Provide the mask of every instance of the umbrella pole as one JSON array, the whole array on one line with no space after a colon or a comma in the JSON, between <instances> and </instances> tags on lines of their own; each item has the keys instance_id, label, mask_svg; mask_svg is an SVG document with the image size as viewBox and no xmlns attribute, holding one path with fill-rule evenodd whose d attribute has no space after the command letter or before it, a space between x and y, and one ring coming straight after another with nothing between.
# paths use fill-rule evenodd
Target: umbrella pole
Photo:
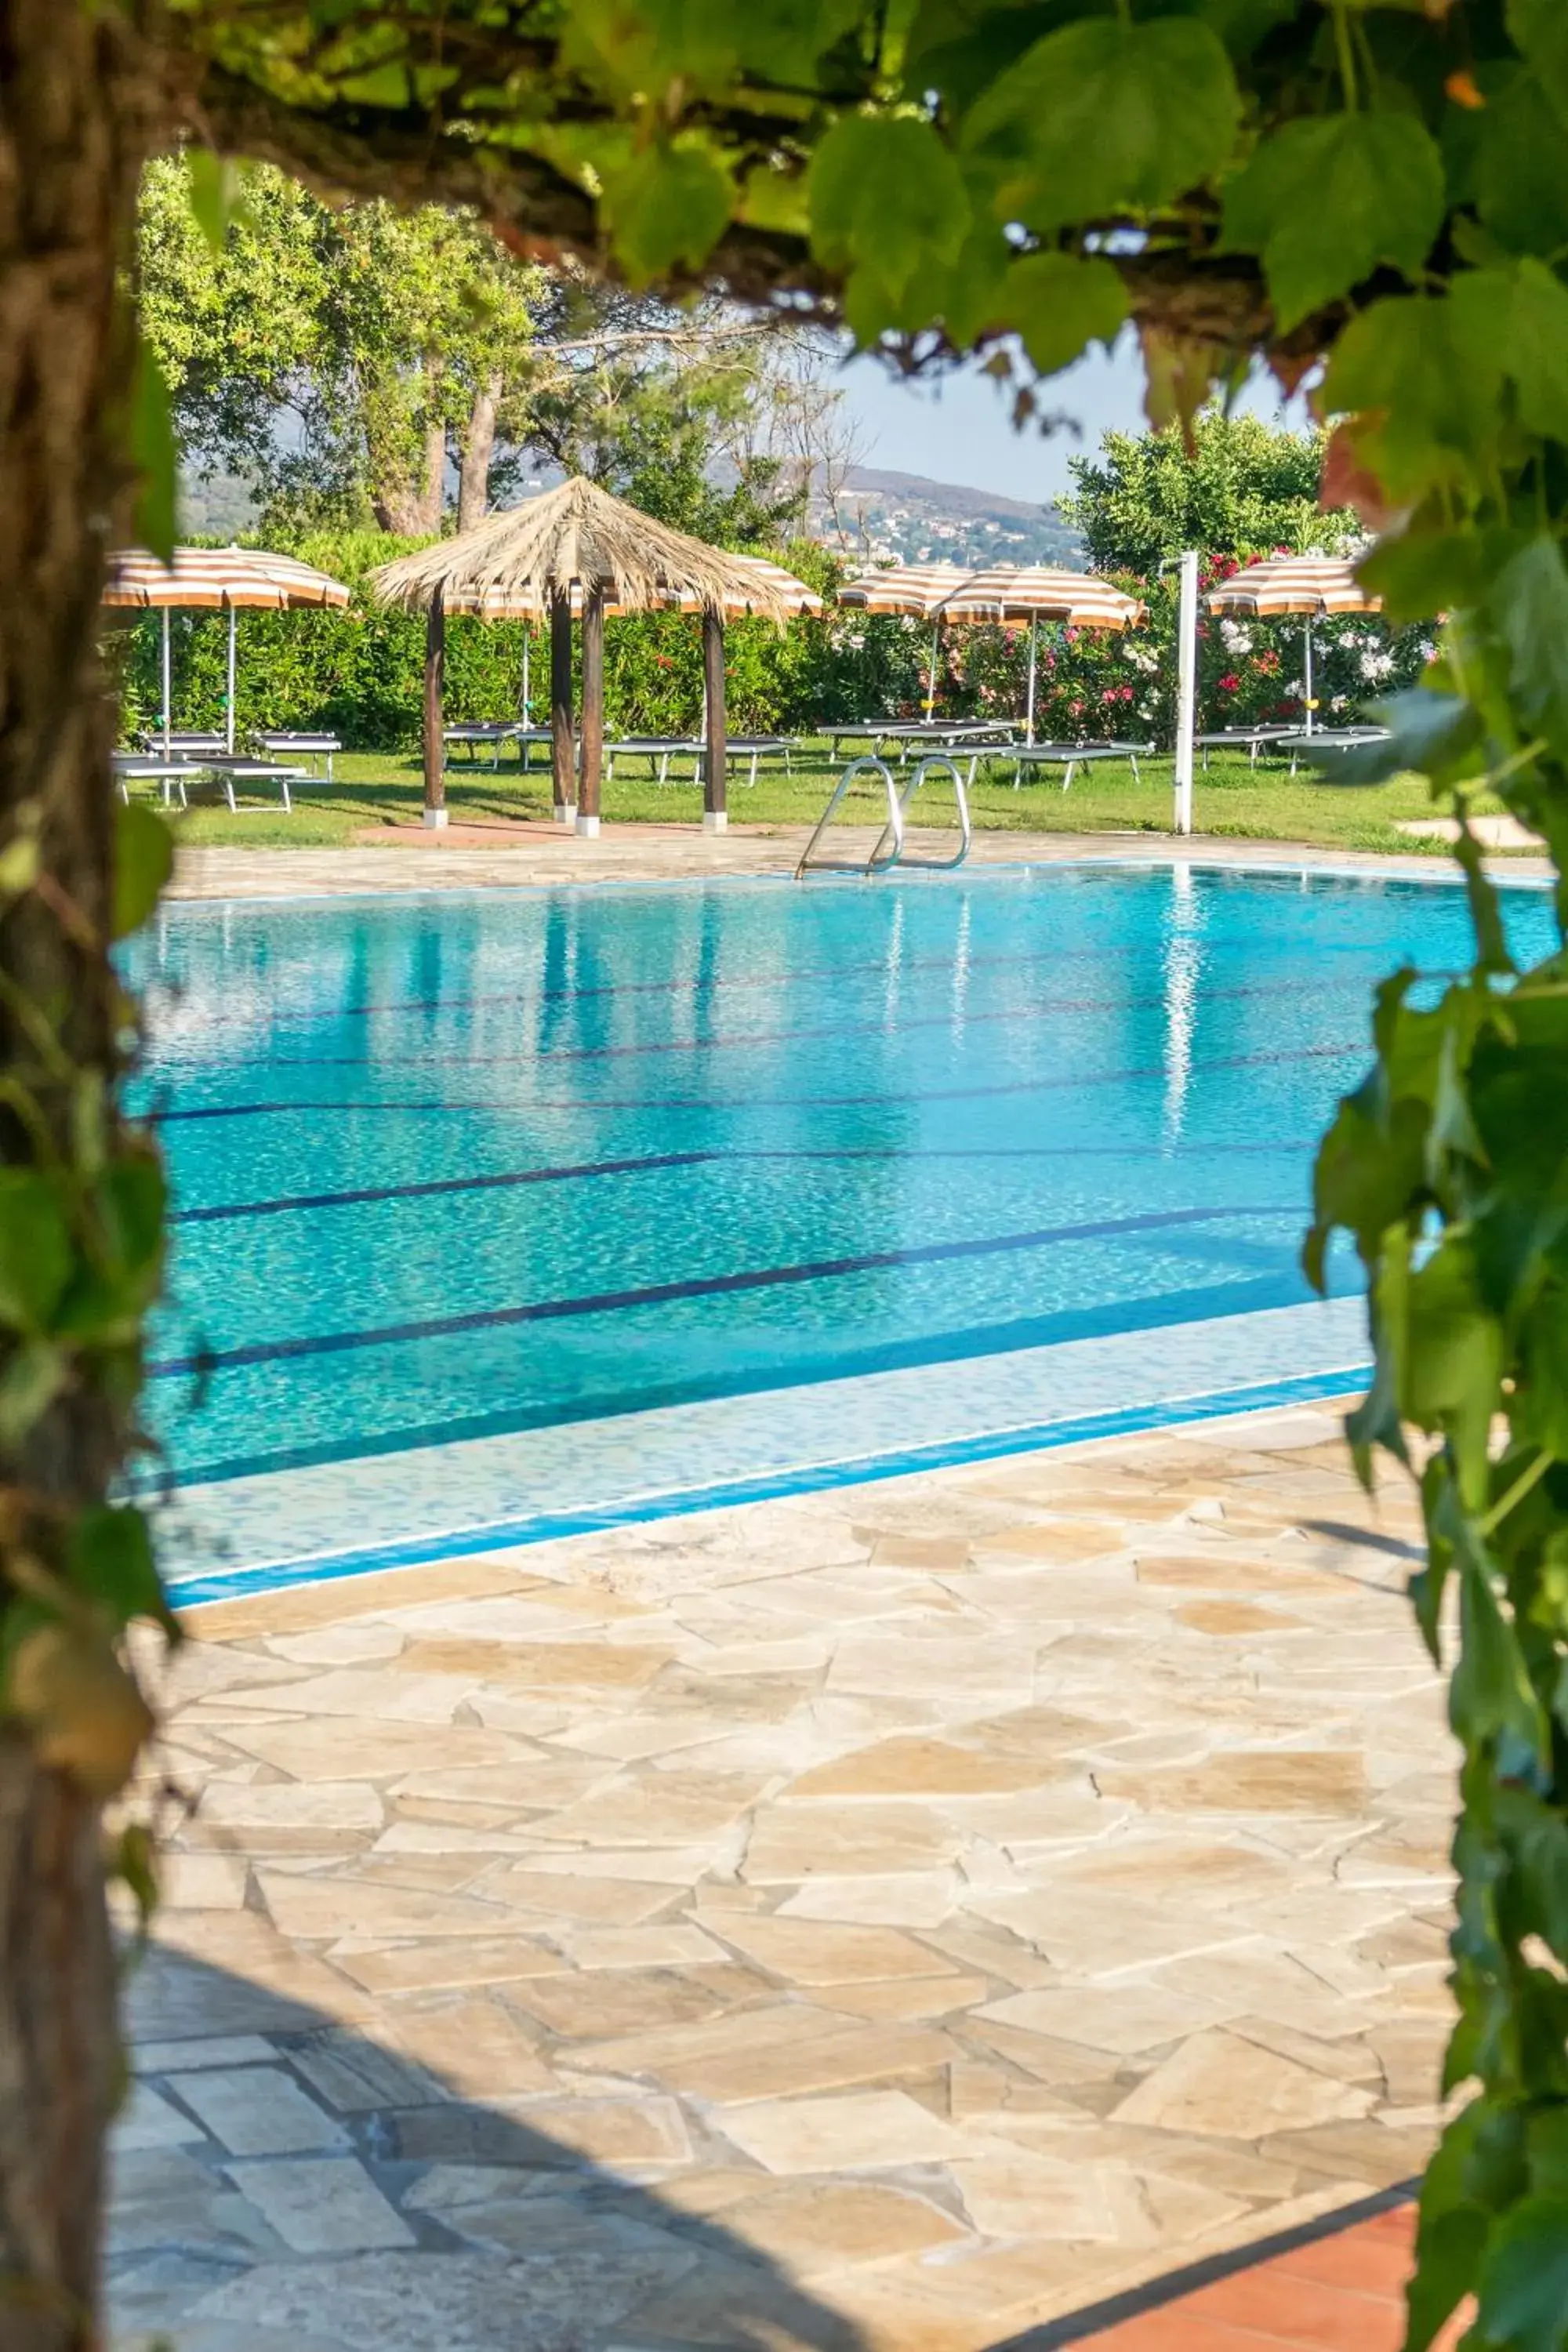
<instances>
[{"instance_id":1,"label":"umbrella pole","mask_svg":"<svg viewBox=\"0 0 1568 2352\"><path fill-rule=\"evenodd\" d=\"M1312 622L1309 615L1305 625L1304 647L1305 730L1310 736L1314 730L1313 643Z\"/></svg>"},{"instance_id":2,"label":"umbrella pole","mask_svg":"<svg viewBox=\"0 0 1568 2352\"><path fill-rule=\"evenodd\" d=\"M523 647L521 698L522 720L526 727L530 722L531 699L531 635L530 625L525 621L523 625Z\"/></svg>"},{"instance_id":3,"label":"umbrella pole","mask_svg":"<svg viewBox=\"0 0 1568 2352\"><path fill-rule=\"evenodd\" d=\"M171 752L172 697L171 688L172 669L171 654L171 614L169 606L164 605L162 611L161 648L162 725L163 757L167 761Z\"/></svg>"},{"instance_id":4,"label":"umbrella pole","mask_svg":"<svg viewBox=\"0 0 1568 2352\"><path fill-rule=\"evenodd\" d=\"M1178 632L1178 671L1173 824L1177 835L1190 835L1193 828L1193 797L1196 714L1199 556L1195 551L1185 551L1180 561L1180 590Z\"/></svg>"},{"instance_id":5,"label":"umbrella pole","mask_svg":"<svg viewBox=\"0 0 1568 2352\"><path fill-rule=\"evenodd\" d=\"M237 607L231 603L228 609L226 732L226 749L231 756L235 748L235 708L237 661Z\"/></svg>"},{"instance_id":6,"label":"umbrella pole","mask_svg":"<svg viewBox=\"0 0 1568 2352\"><path fill-rule=\"evenodd\" d=\"M936 694L937 667L941 627L941 618L939 614L934 621L930 660L929 680L925 716L928 724L932 720Z\"/></svg>"},{"instance_id":7,"label":"umbrella pole","mask_svg":"<svg viewBox=\"0 0 1568 2352\"><path fill-rule=\"evenodd\" d=\"M1032 746L1036 739L1036 715L1038 614L1031 614L1030 624L1026 725L1027 744Z\"/></svg>"},{"instance_id":8,"label":"umbrella pole","mask_svg":"<svg viewBox=\"0 0 1568 2352\"><path fill-rule=\"evenodd\" d=\"M605 604L603 588L593 588L584 594L582 628L582 698L577 833L592 839L600 832L604 730L604 649Z\"/></svg>"},{"instance_id":9,"label":"umbrella pole","mask_svg":"<svg viewBox=\"0 0 1568 2352\"><path fill-rule=\"evenodd\" d=\"M705 751L703 829L710 833L727 830L727 774L725 634L722 614L714 609L704 610L702 624L705 700L704 718Z\"/></svg>"},{"instance_id":10,"label":"umbrella pole","mask_svg":"<svg viewBox=\"0 0 1568 2352\"><path fill-rule=\"evenodd\" d=\"M571 601L565 595L552 595L550 604L551 627L551 708L553 813L556 822L573 825L577 814L576 761L573 700Z\"/></svg>"},{"instance_id":11,"label":"umbrella pole","mask_svg":"<svg viewBox=\"0 0 1568 2352\"><path fill-rule=\"evenodd\" d=\"M424 825L430 829L444 829L447 821L445 793L444 672L446 636L443 590L438 585L428 606L424 693Z\"/></svg>"}]
</instances>

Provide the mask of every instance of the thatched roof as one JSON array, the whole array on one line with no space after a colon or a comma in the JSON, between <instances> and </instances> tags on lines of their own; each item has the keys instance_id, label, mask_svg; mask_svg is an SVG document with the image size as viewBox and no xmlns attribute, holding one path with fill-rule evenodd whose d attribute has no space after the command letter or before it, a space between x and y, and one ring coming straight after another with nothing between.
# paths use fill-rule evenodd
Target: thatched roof
<instances>
[{"instance_id":1,"label":"thatched roof","mask_svg":"<svg viewBox=\"0 0 1568 2352\"><path fill-rule=\"evenodd\" d=\"M580 607L584 593L597 590L620 612L676 607L719 612L746 608L784 623L792 605L752 565L656 520L581 477L461 534L372 572L372 586L381 601L409 610L427 610L439 588L449 610L490 613L545 606L552 596L565 595Z\"/></svg>"}]
</instances>

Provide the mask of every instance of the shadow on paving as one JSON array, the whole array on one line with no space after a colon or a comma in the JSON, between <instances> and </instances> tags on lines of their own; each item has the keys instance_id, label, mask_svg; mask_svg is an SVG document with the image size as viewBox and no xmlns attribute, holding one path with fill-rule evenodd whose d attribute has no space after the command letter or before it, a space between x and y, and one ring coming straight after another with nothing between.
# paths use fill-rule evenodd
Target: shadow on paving
<instances>
[{"instance_id":1,"label":"shadow on paving","mask_svg":"<svg viewBox=\"0 0 1568 2352\"><path fill-rule=\"evenodd\" d=\"M754 2176L759 2191L776 2191L784 2251L775 2259L701 2210L701 2156L675 2102L623 2083L585 2084L580 2094L480 2103L454 2092L434 2071L274 1990L156 1946L132 1976L127 2008L135 2084L117 2126L108 2287L114 2352L167 2342L178 2352L684 2352L690 2346L751 2352L862 2352L862 2333L788 2271L813 2267L809 2185ZM666 2161L685 2177L683 2202L661 2191L657 2157L662 2137Z\"/></svg>"}]
</instances>

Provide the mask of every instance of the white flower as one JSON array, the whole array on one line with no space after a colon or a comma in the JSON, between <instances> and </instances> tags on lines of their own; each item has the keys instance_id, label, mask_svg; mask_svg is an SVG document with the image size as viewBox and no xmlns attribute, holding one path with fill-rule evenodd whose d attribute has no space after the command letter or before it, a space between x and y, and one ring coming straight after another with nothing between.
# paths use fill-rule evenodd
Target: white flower
<instances>
[{"instance_id":1,"label":"white flower","mask_svg":"<svg viewBox=\"0 0 1568 2352\"><path fill-rule=\"evenodd\" d=\"M1227 653L1234 656L1244 656L1251 652L1253 645L1252 634L1229 617L1222 617L1219 625L1222 641Z\"/></svg>"}]
</instances>

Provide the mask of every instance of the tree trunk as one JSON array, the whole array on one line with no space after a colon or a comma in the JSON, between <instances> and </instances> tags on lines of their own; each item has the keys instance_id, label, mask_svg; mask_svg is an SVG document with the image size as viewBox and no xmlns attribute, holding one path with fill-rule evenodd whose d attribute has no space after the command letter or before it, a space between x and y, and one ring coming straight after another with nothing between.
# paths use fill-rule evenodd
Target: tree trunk
<instances>
[{"instance_id":1,"label":"tree trunk","mask_svg":"<svg viewBox=\"0 0 1568 2352\"><path fill-rule=\"evenodd\" d=\"M0 900L0 1076L30 1093L44 1136L0 1108L0 1163L35 1167L47 1150L70 1167L81 1150L82 1118L102 1088L106 1146L116 1140L119 1015L107 950L114 813L110 762L114 720L97 651L106 551L127 533L126 400L134 374L132 330L116 287L131 258L138 170L151 136L152 97L136 76L132 13L32 0L0 0L0 853L35 828L42 875L36 887ZM115 2021L97 1805L9 1728L0 1742L0 2352L85 2352L97 2342L103 2133L115 2092ZM0 1444L0 1489L10 1488L14 1513L0 1517L0 1542L58 1561L62 1513L100 1499L127 1444L135 1352L126 1349L118 1399L104 1381L76 1372L23 1435ZM46 1054L29 1026L41 1015L55 1042Z\"/></svg>"},{"instance_id":2,"label":"tree trunk","mask_svg":"<svg viewBox=\"0 0 1568 2352\"><path fill-rule=\"evenodd\" d=\"M554 815L563 823L576 814L577 789L573 691L572 623L570 600L564 594L551 599L551 701Z\"/></svg>"},{"instance_id":3,"label":"tree trunk","mask_svg":"<svg viewBox=\"0 0 1568 2352\"><path fill-rule=\"evenodd\" d=\"M447 425L440 413L440 366L430 359L423 363L416 409L424 412L426 423L413 425L406 404L411 395L406 378L395 389L384 386L366 403L365 428L368 456L373 474L371 504L380 528L405 536L430 535L439 532L445 507Z\"/></svg>"},{"instance_id":4,"label":"tree trunk","mask_svg":"<svg viewBox=\"0 0 1568 2352\"><path fill-rule=\"evenodd\" d=\"M444 684L446 634L443 592L437 588L428 609L424 687L423 740L424 793L424 822L427 827L438 828L446 825L445 784Z\"/></svg>"},{"instance_id":5,"label":"tree trunk","mask_svg":"<svg viewBox=\"0 0 1568 2352\"><path fill-rule=\"evenodd\" d=\"M483 520L489 509L489 476L497 435L497 419L502 380L499 373L492 374L476 394L464 437L459 467L458 525L459 532L466 531Z\"/></svg>"},{"instance_id":6,"label":"tree trunk","mask_svg":"<svg viewBox=\"0 0 1568 2352\"><path fill-rule=\"evenodd\" d=\"M727 745L725 634L723 616L716 611L704 611L702 624L705 694L704 830L720 832L727 828Z\"/></svg>"},{"instance_id":7,"label":"tree trunk","mask_svg":"<svg viewBox=\"0 0 1568 2352\"><path fill-rule=\"evenodd\" d=\"M604 691L605 602L602 588L585 593L582 626L582 695L577 830L592 836L599 832L604 734Z\"/></svg>"}]
</instances>

